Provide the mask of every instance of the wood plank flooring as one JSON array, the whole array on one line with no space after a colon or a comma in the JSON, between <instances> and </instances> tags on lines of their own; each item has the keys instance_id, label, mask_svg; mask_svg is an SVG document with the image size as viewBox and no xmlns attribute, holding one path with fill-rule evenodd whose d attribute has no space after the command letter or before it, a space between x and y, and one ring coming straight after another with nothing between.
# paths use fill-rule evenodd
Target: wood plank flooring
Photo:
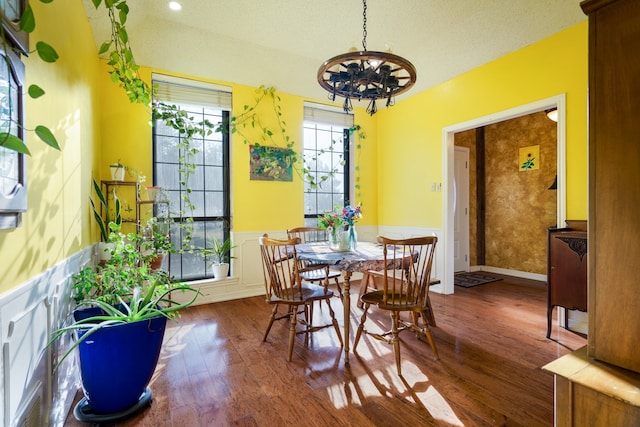
<instances>
[{"instance_id":1,"label":"wood plank flooring","mask_svg":"<svg viewBox=\"0 0 640 427\"><path fill-rule=\"evenodd\" d=\"M282 321L275 324L265 344L261 341L271 308L259 297L194 307L184 312L179 322L168 324L159 364L151 384L154 399L151 406L130 419L111 425L148 427L237 426L282 426L298 424L309 426L387 426L410 425L459 426L551 426L553 419L553 376L541 370L541 366L586 344L583 337L554 325L550 341L546 339L546 288L544 283L507 277L503 280L471 288L456 287L454 295L431 294L437 325L433 331L441 360L435 361L428 344L409 332L403 332L401 346L403 377L397 375L392 346L365 336L345 367L334 329L329 328L313 334L307 347L301 334L297 338L292 362L285 361L289 327ZM389 318L372 308L368 322L370 328L377 323L385 330ZM352 334L362 313L353 297L351 316ZM343 320L341 302L335 298L331 304L341 325ZM84 426L70 414L65 426ZM321 309L316 308L316 318L329 312L324 304ZM357 281L351 289L356 294Z\"/></svg>"}]
</instances>

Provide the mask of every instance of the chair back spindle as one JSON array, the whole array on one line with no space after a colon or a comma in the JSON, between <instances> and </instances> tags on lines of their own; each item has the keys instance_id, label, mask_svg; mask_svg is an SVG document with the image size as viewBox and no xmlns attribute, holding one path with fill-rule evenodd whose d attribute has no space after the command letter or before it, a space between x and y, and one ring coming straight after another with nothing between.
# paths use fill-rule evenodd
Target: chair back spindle
<instances>
[{"instance_id":1,"label":"chair back spindle","mask_svg":"<svg viewBox=\"0 0 640 427\"><path fill-rule=\"evenodd\" d=\"M323 285L326 289L329 284L329 280L333 280L339 293L340 298L343 298L342 290L339 281L341 274L339 271L331 269L329 265L325 263L320 263L308 261L301 261L300 266L305 267L326 267L326 272L317 269L312 271L304 272L301 277L307 281ZM288 239L296 238L300 239L301 243L309 243L328 242L328 235L326 229L311 227L298 227L287 230Z\"/></svg>"},{"instance_id":2,"label":"chair back spindle","mask_svg":"<svg viewBox=\"0 0 640 427\"><path fill-rule=\"evenodd\" d=\"M383 251L387 268L383 277L383 299L380 305L383 308L391 309L395 307L407 310L416 307L425 306L428 301L428 289L430 281L435 245L437 238L433 236L395 240L382 237L378 237L378 242L384 246Z\"/></svg>"},{"instance_id":3,"label":"chair back spindle","mask_svg":"<svg viewBox=\"0 0 640 427\"><path fill-rule=\"evenodd\" d=\"M299 268L295 246L300 243L300 238L295 238L286 240L272 239L265 236L260 237L260 245L262 257L266 296L268 300L275 297L282 300L289 301L298 301L302 300L302 292L300 282Z\"/></svg>"}]
</instances>

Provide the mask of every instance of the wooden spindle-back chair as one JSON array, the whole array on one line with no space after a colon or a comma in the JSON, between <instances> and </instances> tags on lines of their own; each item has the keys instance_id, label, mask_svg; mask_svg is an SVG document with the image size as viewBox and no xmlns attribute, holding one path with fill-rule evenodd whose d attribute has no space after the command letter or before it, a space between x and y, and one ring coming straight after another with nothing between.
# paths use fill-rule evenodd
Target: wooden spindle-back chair
<instances>
[{"instance_id":1,"label":"wooden spindle-back chair","mask_svg":"<svg viewBox=\"0 0 640 427\"><path fill-rule=\"evenodd\" d=\"M400 346L398 334L405 329L409 329L415 332L417 337L425 335L437 360L438 354L428 320L433 314L428 294L434 253L437 240L436 236L428 236L394 240L383 237L378 237L378 242L384 245L384 256L386 268L382 271L368 271L369 275L377 282L377 290L365 293L360 297L364 305L364 311L356 335L354 346L355 352L363 332L377 339L393 344L398 374L401 375ZM383 333L374 333L366 330L365 325L368 310L372 304L391 313L391 329ZM402 320L399 314L403 312L408 312L412 315L410 320ZM419 323L422 318L422 327Z\"/></svg>"},{"instance_id":2,"label":"wooden spindle-back chair","mask_svg":"<svg viewBox=\"0 0 640 427\"><path fill-rule=\"evenodd\" d=\"M328 242L327 230L325 229L310 227L298 227L287 230L288 239L297 238L301 238L301 243L324 242ZM334 270L329 267L328 272L324 269L314 269L302 274L304 280L314 283L319 283L325 285L329 283L328 279L334 281L341 299L343 298L342 289L340 285L339 280L341 273L340 271ZM305 266L318 265L305 262Z\"/></svg>"},{"instance_id":3,"label":"wooden spindle-back chair","mask_svg":"<svg viewBox=\"0 0 640 427\"><path fill-rule=\"evenodd\" d=\"M333 296L333 292L320 285L316 285L303 280L302 274L313 269L329 269L325 266L304 267L298 260L295 245L301 243L299 238L285 240L271 239L266 234L259 239L261 251L267 304L273 305L271 316L262 341L266 340L275 320L282 319L290 319L290 328L287 360L291 362L296 333L305 333L305 343L308 343L308 337L310 333L326 327L333 326L337 334L341 347L343 343L339 327L329 301ZM326 300L331 319L331 323L318 326L313 325L312 311L308 309L316 301ZM278 315L278 308L281 304L287 307L287 312L282 315ZM302 305L304 315L304 319L298 319L299 309ZM298 331L296 327L299 322L304 325L304 330Z\"/></svg>"}]
</instances>

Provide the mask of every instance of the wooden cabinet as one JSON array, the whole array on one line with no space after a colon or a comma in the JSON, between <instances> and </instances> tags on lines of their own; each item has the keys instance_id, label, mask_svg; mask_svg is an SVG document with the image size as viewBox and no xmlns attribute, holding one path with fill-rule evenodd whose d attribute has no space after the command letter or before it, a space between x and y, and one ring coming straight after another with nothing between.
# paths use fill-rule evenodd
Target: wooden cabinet
<instances>
[{"instance_id":1,"label":"wooden cabinet","mask_svg":"<svg viewBox=\"0 0 640 427\"><path fill-rule=\"evenodd\" d=\"M559 306L572 310L587 311L587 240L586 221L569 221L571 227L561 228L548 228L548 270L547 274L548 280L547 338L550 338L552 322L552 312L554 307ZM567 323L567 318L565 313L565 326Z\"/></svg>"},{"instance_id":2,"label":"wooden cabinet","mask_svg":"<svg viewBox=\"0 0 640 427\"><path fill-rule=\"evenodd\" d=\"M637 51L640 44L640 0L589 0L580 4L589 18L589 262L589 329L588 354L592 357L640 373L640 353L637 348L640 335L640 282L639 277L640 243L640 220L637 212L640 207L640 58Z\"/></svg>"},{"instance_id":3,"label":"wooden cabinet","mask_svg":"<svg viewBox=\"0 0 640 427\"><path fill-rule=\"evenodd\" d=\"M583 347L548 364L542 368L555 374L555 419L554 426L559 427L586 426L637 427L640 422L640 374L625 370L612 369L611 365L597 361L587 356L587 349Z\"/></svg>"},{"instance_id":4,"label":"wooden cabinet","mask_svg":"<svg viewBox=\"0 0 640 427\"><path fill-rule=\"evenodd\" d=\"M581 3L582 10L589 16L589 189L588 316L588 346L561 358L544 367L555 374L555 426L599 425L636 427L640 425L640 353L637 346L640 333L640 282L638 278L640 255L640 220L637 215L640 204L640 79L640 57L637 53L640 42L640 0L588 0Z\"/></svg>"}]
</instances>

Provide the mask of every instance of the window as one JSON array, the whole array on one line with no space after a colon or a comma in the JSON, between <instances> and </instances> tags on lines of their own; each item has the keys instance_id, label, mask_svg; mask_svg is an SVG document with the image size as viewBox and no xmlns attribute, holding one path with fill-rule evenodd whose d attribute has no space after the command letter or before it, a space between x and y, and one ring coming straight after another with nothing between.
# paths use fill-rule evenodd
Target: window
<instances>
[{"instance_id":1,"label":"window","mask_svg":"<svg viewBox=\"0 0 640 427\"><path fill-rule=\"evenodd\" d=\"M24 65L18 57L8 45L8 51L0 48L0 133L7 133L18 137L24 141ZM27 211L26 170L25 155L0 146L0 229L13 228L20 226L22 213Z\"/></svg>"},{"instance_id":2,"label":"window","mask_svg":"<svg viewBox=\"0 0 640 427\"><path fill-rule=\"evenodd\" d=\"M325 212L333 210L335 206L344 206L345 202L350 199L351 189L351 180L350 129L353 125L353 116L320 104L305 103L304 110L304 152L305 164L319 185L315 189L306 181L304 189L305 226L316 227L318 216Z\"/></svg>"},{"instance_id":3,"label":"window","mask_svg":"<svg viewBox=\"0 0 640 427\"><path fill-rule=\"evenodd\" d=\"M0 0L0 12L4 34L7 40L12 46L17 48L19 52L28 56L29 52L29 33L20 30L20 21L28 5L28 0Z\"/></svg>"},{"instance_id":4,"label":"window","mask_svg":"<svg viewBox=\"0 0 640 427\"><path fill-rule=\"evenodd\" d=\"M176 130L160 121L153 124L154 184L166 190L170 203L170 216L174 223L171 228L171 239L176 248L182 248L188 233L179 225L192 221L191 245L196 248L209 248L213 239L221 241L229 237L231 220L230 207L229 132L216 132L204 137L198 135L192 139L191 147L197 150L191 161L196 166L188 179L186 187L180 184L184 175L185 147L181 144L184 140L184 135L179 135ZM176 105L190 116L196 123L206 119L215 124L228 122L231 103L231 92L220 86L154 74L153 81L157 88L157 94L154 100ZM196 252L186 252L182 254L171 254L170 273L180 280L194 280L213 276L209 266L210 260L205 260ZM193 210L186 206L183 197L188 188L190 192L188 197L193 206Z\"/></svg>"}]
</instances>

